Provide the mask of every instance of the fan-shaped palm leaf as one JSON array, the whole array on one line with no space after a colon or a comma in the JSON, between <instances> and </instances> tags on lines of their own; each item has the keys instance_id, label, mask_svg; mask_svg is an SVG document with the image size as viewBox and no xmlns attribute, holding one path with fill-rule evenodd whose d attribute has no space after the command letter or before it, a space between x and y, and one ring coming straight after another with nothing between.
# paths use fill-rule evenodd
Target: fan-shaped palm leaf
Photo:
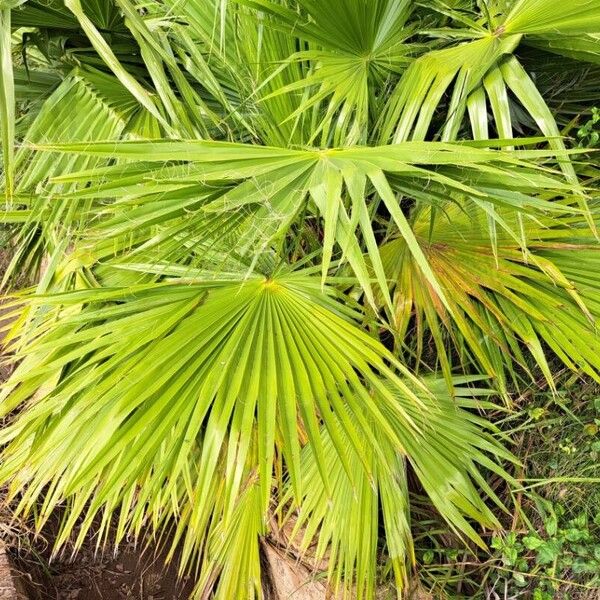
<instances>
[{"instance_id":1,"label":"fan-shaped palm leaf","mask_svg":"<svg viewBox=\"0 0 600 600\"><path fill-rule=\"evenodd\" d=\"M414 142L382 147L362 147L321 151L274 148L216 142L139 142L45 145L45 149L101 157L112 157L128 161L116 166L55 178L55 182L92 182L96 185L71 193L70 198L113 197L117 193L126 200L123 208L129 211L133 202L144 205L138 210L108 222L102 229L104 239L114 226L118 235L141 229L146 225L178 215L180 210L200 210L199 217L189 223L198 225L205 239L214 239L217 230L238 229L237 251L243 253L258 247L261 251L274 240L283 237L309 195L324 221L322 272L325 280L336 241L371 302L373 302L370 279L360 246L358 232L364 237L379 286L385 291L387 287L371 222L370 185L390 214L394 224L405 240L428 281L443 299L444 295L436 281L400 205L399 192L419 196L415 189L420 181L426 181L432 198L438 188L440 196L454 193L459 197L474 197L481 207L492 205L517 207L525 211L570 211L567 205L537 198L535 194L545 188L569 194L571 187L526 160L545 154L526 150L511 155L474 146ZM180 161L180 165L155 168L153 162ZM219 183L224 185L214 198Z\"/></svg>"},{"instance_id":2,"label":"fan-shaped palm leaf","mask_svg":"<svg viewBox=\"0 0 600 600\"><path fill-rule=\"evenodd\" d=\"M411 10L409 3L403 0L376 0L369 2L358 0L343 0L333 3L319 3L312 0L301 0L296 10L266 0L235 0L240 3L253 7L271 17L270 25L307 42L308 48L292 54L285 62L309 64L306 75L273 92L274 96L299 92L302 98L295 111L285 118L292 121L312 112L311 130L305 143L311 143L320 137L321 145L327 145L331 138L333 145L348 145L367 142L369 135L369 117L377 103L377 89L384 87L390 74L400 72L407 66L413 47L405 42L412 32L405 25Z\"/></svg>"},{"instance_id":3,"label":"fan-shaped palm leaf","mask_svg":"<svg viewBox=\"0 0 600 600\"><path fill-rule=\"evenodd\" d=\"M491 435L483 433L489 425L462 407L472 407L472 402L461 399L461 395L473 396L476 391L460 387L461 379L456 379L455 398L450 398L444 380L426 379L425 383L434 396L417 391L426 409L416 408L410 415L418 424L420 434L414 436L407 431L401 436L411 448L406 456L389 447L386 453L395 466L389 471L382 471L379 460L372 453L373 481L366 477L365 472L353 453L347 455L355 474L353 482L342 468L327 432L323 433L326 458L333 485L333 494L328 493L320 480L314 454L308 445L303 451L303 471L309 479L298 513L291 511L286 518L293 519L288 542L302 555L316 542L314 560L328 560L330 578L335 588L341 588L343 598L372 598L376 587L377 543L379 527L384 529L388 555L393 565L398 588L403 589L406 578L406 557L413 555L406 477L407 463L411 465L435 506L452 527L482 544L481 540L462 515L468 514L491 527L497 527L496 518L479 496L473 482L482 483L477 463L491 468L505 478L510 477L489 460L491 456L506 456ZM486 486L487 492L497 501L494 493Z\"/></svg>"},{"instance_id":4,"label":"fan-shaped palm leaf","mask_svg":"<svg viewBox=\"0 0 600 600\"><path fill-rule=\"evenodd\" d=\"M445 468L427 461L423 452L434 452L427 429L450 415L422 384L412 378L384 347L352 324L353 312L320 291L320 281L295 273L237 281L154 285L123 289L90 288L57 295L33 297L30 301L30 326L12 342L20 362L3 392L2 415L24 404L28 407L0 435L4 448L0 478L11 483L12 494L22 493L19 510L29 510L38 499L43 503L37 519L41 525L61 500L68 499L70 509L57 542L64 543L83 514L79 543L100 511L103 531L109 528L111 512L120 511L117 540L127 531L139 533L145 524L160 529L174 519L177 524L175 540L183 539L183 566L194 558L202 559L203 584L215 584L209 574L231 562L231 545L243 540L249 585L258 586L257 535L264 529L273 482L275 457L285 463L295 501L303 499L315 476L302 467L302 445L306 440L324 489L330 492L339 484L340 468L353 486L376 477L394 505L406 501L404 487L393 487L395 456L411 456L426 488L451 522L474 539L478 538L461 514L492 525L495 521L466 478L447 480L452 503L442 508L439 484ZM471 455L472 467L457 452L468 452L468 443L499 456L500 448L475 432L466 413L456 413L463 422L463 442L453 447L458 465L481 483L474 463L493 466L488 460ZM247 583L230 572L218 583L220 598ZM398 562L405 561L406 542L396 549Z\"/></svg>"},{"instance_id":5,"label":"fan-shaped palm leaf","mask_svg":"<svg viewBox=\"0 0 600 600\"><path fill-rule=\"evenodd\" d=\"M531 220L527 218L520 224L527 233L527 252L504 231L498 232L494 254L487 223L472 212L450 204L434 217L429 209L422 209L415 218L415 234L434 273L449 300L447 306L443 305L435 292L424 279L400 239L384 245L381 250L386 271L397 283L395 302L399 341L404 341L414 313L418 345L422 350L424 335L433 335L439 359L447 375L452 371L453 354L448 344L459 350L459 361L473 359L485 372L502 379L505 369L512 373L511 360L526 369L528 363L522 352L524 347L542 370L550 386L555 385L546 355L548 347L569 366L597 378L600 371L596 325L599 315L595 299L598 281L582 274L595 272L600 255L596 242L579 218L561 217ZM499 208L500 217L518 227L518 215ZM569 267L582 261L586 264L580 269Z\"/></svg>"},{"instance_id":6,"label":"fan-shaped palm leaf","mask_svg":"<svg viewBox=\"0 0 600 600\"><path fill-rule=\"evenodd\" d=\"M503 14L488 18L487 30L478 25L470 31L474 40L425 54L414 62L401 80L389 101L388 109L382 118L382 140L400 141L409 139L424 140L431 129L433 117L445 94L453 89L440 139L448 141L456 139L468 109L472 131L476 138L488 137L488 102L499 138L505 139L513 137L509 90L534 120L542 133L550 138L550 145L559 152L564 146L553 116L532 80L513 53L525 36L533 35L538 42L548 34L552 40L555 31L575 37L595 34L600 26L600 8L584 0L567 5L555 0L537 0L533 2L518 1ZM561 164L568 178L575 183L575 173L568 159L563 157ZM591 39L589 44L597 49Z\"/></svg>"}]
</instances>

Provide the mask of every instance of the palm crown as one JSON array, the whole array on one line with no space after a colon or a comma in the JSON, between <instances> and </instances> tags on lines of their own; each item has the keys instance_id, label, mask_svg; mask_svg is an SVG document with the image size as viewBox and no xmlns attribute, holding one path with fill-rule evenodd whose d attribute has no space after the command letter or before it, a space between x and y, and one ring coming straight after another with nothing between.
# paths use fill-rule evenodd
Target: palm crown
<instances>
[{"instance_id":1,"label":"palm crown","mask_svg":"<svg viewBox=\"0 0 600 600\"><path fill-rule=\"evenodd\" d=\"M508 402L510 388L540 373L553 386L553 360L599 379L600 266L592 158L567 147L561 136L576 113L586 110L600 74L600 5L589 0L499 0L414 3L408 0L155 0L137 3L131 0L0 0L2 68L0 78L5 204L3 219L12 235L14 254L4 285L18 272L41 273L36 287L11 296L14 317L4 340L17 367L2 391L1 414L12 419L0 434L3 449L0 475L23 513L34 512L40 528L59 504L68 504L57 547L78 530L78 542L100 521L99 542L168 532L171 548L181 546L181 570L198 572L197 597L248 598L261 597L261 543L278 528L290 523L290 551L327 557L328 586L342 597L373 598L380 559L389 560L401 595L413 559L408 488L419 484L441 515L458 534L483 546L477 526L498 527L496 494L485 480L490 471L512 483L506 468L514 459L478 411L487 408L492 387ZM567 64L577 92L561 95L550 82L560 64Z\"/></svg>"}]
</instances>

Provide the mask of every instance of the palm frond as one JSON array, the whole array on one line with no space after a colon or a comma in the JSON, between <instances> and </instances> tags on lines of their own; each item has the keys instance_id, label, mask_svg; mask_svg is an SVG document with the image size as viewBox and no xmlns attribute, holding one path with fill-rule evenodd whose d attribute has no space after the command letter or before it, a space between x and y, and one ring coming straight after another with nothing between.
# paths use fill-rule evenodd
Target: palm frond
<instances>
[{"instance_id":1,"label":"palm frond","mask_svg":"<svg viewBox=\"0 0 600 600\"><path fill-rule=\"evenodd\" d=\"M490 109L498 138L505 139L513 137L512 110L509 92L523 109L531 116L542 134L548 137L551 147L559 153L565 149L552 114L528 73L522 67L514 53L525 35L525 41L531 35L538 41L558 30L562 34L585 39L592 55L598 51L593 38L587 35L596 33L600 16L600 9L584 1L569 4L568 8L554 0L536 0L536 2L516 2L510 11L496 16L488 25L488 30L473 25L470 34L475 39L425 54L413 63L402 78L389 101L388 108L382 116L381 140L397 142L410 139L422 140L431 135L439 135L444 142L456 139L462 127L465 114L468 108L473 135L477 138L488 137L488 114ZM436 111L449 93L450 97L444 122L435 124ZM560 165L571 182L577 181L573 167L564 155Z\"/></svg>"},{"instance_id":2,"label":"palm frond","mask_svg":"<svg viewBox=\"0 0 600 600\"><path fill-rule=\"evenodd\" d=\"M398 403L407 408L420 429L418 436L406 430L400 434L406 445L406 454L399 453L390 446L386 448L387 463L384 468L376 454L371 454L373 481L369 480L356 456L349 450L348 457L353 473L353 479L349 478L337 456L327 432L323 432L326 459L333 486L331 494L325 489L319 476L314 454L308 445L303 451L302 466L309 480L299 511L289 511L286 518L291 521L289 544L302 556L314 545L314 560L329 562L329 579L335 592L341 591L341 598L373 598L377 582L377 541L380 528L384 529L388 555L395 573L397 589L403 590L407 577L407 565L414 560L410 523L410 513L407 478L407 464L411 466L430 499L452 528L483 545L482 541L463 516L468 515L488 527L497 528L499 523L490 508L481 500L476 487L481 481L480 467L490 468L503 477L511 479L494 461L501 457L511 459L486 429L490 426L464 408L473 406L472 401L461 396L472 396L478 392L462 386L467 380L455 379L455 398L451 397L444 381L430 378L424 381L433 396L416 391L423 404L414 410L402 395L397 395ZM498 502L494 493L487 487L491 498Z\"/></svg>"},{"instance_id":3,"label":"palm frond","mask_svg":"<svg viewBox=\"0 0 600 600\"><path fill-rule=\"evenodd\" d=\"M319 281L298 273L234 282L228 280L119 289L84 288L63 294L31 297L29 328L12 342L19 364L3 392L2 415L21 405L28 405L0 435L4 448L0 476L10 483L11 495L22 493L18 510L28 510L41 499L38 524L42 525L60 501L69 500L70 511L57 542L61 545L81 517L80 543L97 514L103 512L103 528L108 528L111 513L120 510L119 539L127 530L139 533L146 522L156 527L172 518L178 523L175 541L183 540L183 565L200 556L204 564L221 563L229 545L211 542L223 527L232 536L237 520L250 518L254 509L242 510L239 504L259 502L264 527L272 484L274 456L283 457L295 501L301 501L312 478L302 467L302 443L307 441L325 490L334 490L331 467L334 456L350 481L356 475L372 480L376 456L378 477L390 477L389 452L408 454L425 469L419 454L427 418L430 427L435 414L448 418L426 387L412 378L384 347L352 324L353 313L320 291ZM455 509L447 513L470 535L477 536L460 517L461 512L488 522L489 514L469 491L473 509L457 497ZM227 587L241 582L231 573L218 584ZM245 528L235 535L250 535L256 544L257 529ZM328 441L324 440L319 423L323 421Z\"/></svg>"},{"instance_id":4,"label":"palm frond","mask_svg":"<svg viewBox=\"0 0 600 600\"><path fill-rule=\"evenodd\" d=\"M401 72L408 64L415 47L405 42L413 31L405 26L411 11L410 3L404 1L378 0L368 3L355 0L345 0L327 4L306 0L299 0L297 10L264 0L235 0L240 3L254 8L270 17L268 26L280 29L290 36L296 36L305 42L306 48L289 56L285 62L309 65L303 76L274 91L271 95L278 96L297 93L301 97L296 110L286 117L286 121L293 121L298 128L298 120L302 118L312 126L309 133L304 142L310 144L319 138L321 145L350 145L368 142L371 117L377 105L377 88L385 87L389 75ZM312 119L306 121L306 115L312 115Z\"/></svg>"},{"instance_id":5,"label":"palm frond","mask_svg":"<svg viewBox=\"0 0 600 600\"><path fill-rule=\"evenodd\" d=\"M542 152L525 150L512 154L474 146L413 142L381 147L362 147L322 151L285 149L202 141L133 141L117 143L44 144L44 149L88 156L117 158L126 163L100 170L87 171L53 179L57 183L84 183L83 188L68 195L71 199L113 197L117 191L127 202L111 207L130 210L133 197L138 205L146 198L152 202L100 226L104 244L107 237L127 233L127 221L130 230L140 232L144 226L179 215L181 210L197 211L188 226L198 226L194 238L215 239L215 231L237 231L238 253L263 252L273 241L282 239L309 197L324 222L322 271L324 281L330 266L334 244L338 245L370 301L374 303L368 268L361 251L359 235L364 238L379 286L385 291L387 287L371 222L372 206L381 201L391 216L393 224L404 238L426 278L443 299L443 294L415 238L409 222L400 207L401 194L414 195L420 180L443 193L476 198L480 203L516 207L525 211L571 211L564 202L557 203L535 197L540 189L561 190L560 195L571 193L570 186L527 159L548 156ZM175 161L184 164L155 168L154 162ZM378 201L369 200L374 191ZM167 201L163 195L167 192L172 193Z\"/></svg>"},{"instance_id":6,"label":"palm frond","mask_svg":"<svg viewBox=\"0 0 600 600\"><path fill-rule=\"evenodd\" d=\"M471 479L483 485L475 465L499 469L473 449L508 459L509 455L473 426L480 420L463 411L456 412L456 427L444 428L454 411L451 397L437 385L433 392L411 376L386 349L353 324L354 313L321 291L320 281L301 272L235 281L227 280L118 289L86 288L57 295L33 296L30 302L30 327L12 342L19 364L3 392L2 415L28 405L0 435L4 448L0 478L10 483L11 496L20 493L19 511L26 511L41 500L38 524L43 524L57 504L67 499L70 510L57 541L64 544L81 516L80 544L97 514L102 513L103 533L109 526L111 513L119 513L118 540L128 531L139 533L146 522L159 531L173 518L178 525L174 543L183 542L183 566L200 559L201 587L216 584L210 573L226 567L242 551L245 579L230 572L218 580L220 598L244 586L257 586L257 537L265 528L273 483L275 457L282 457L290 480L290 498L308 511L300 523L331 497L333 502L351 501L350 489L361 489L375 509L377 487L386 506L385 519L398 566L411 554L406 520L389 511L407 503L405 486L395 480L402 456L411 461L428 494L453 526L481 543L463 514L494 527L496 520L475 492ZM359 567L364 583L371 579L373 546ZM344 579L351 580L356 557L345 563ZM322 547L328 546L333 529L321 527ZM311 518L312 529L324 518ZM451 463L457 474L446 477Z\"/></svg>"},{"instance_id":7,"label":"palm frond","mask_svg":"<svg viewBox=\"0 0 600 600\"><path fill-rule=\"evenodd\" d=\"M15 97L13 71L11 25L11 9L0 7L0 14L0 131L1 135L4 185L7 200L11 199L14 184L13 179L14 162L15 112Z\"/></svg>"},{"instance_id":8,"label":"palm frond","mask_svg":"<svg viewBox=\"0 0 600 600\"><path fill-rule=\"evenodd\" d=\"M504 372L515 374L513 364L526 371L530 363L523 352L530 354L552 388L554 384L548 353L548 348L570 367L598 379L600 370L596 324L600 314L593 299L598 288L595 279L581 277L582 272L595 272L596 261L600 258L596 242L580 218L569 216L532 219L499 208L501 219L527 231L527 251L517 241L500 229L497 233L494 254L487 222L470 209L462 210L455 205L449 205L435 216L430 209L424 209L415 217L415 233L438 281L444 290L449 306L444 306L422 275L401 240L389 242L381 250L387 274L397 282L395 302L399 342L403 342L414 326L419 348L423 348L425 336L431 335L435 343L438 357L447 376L462 361L474 361L479 369L500 379L505 390ZM580 264L584 255L587 263L580 269L569 268L568 264ZM417 320L412 326L413 310Z\"/></svg>"},{"instance_id":9,"label":"palm frond","mask_svg":"<svg viewBox=\"0 0 600 600\"><path fill-rule=\"evenodd\" d=\"M5 280L18 272L35 273L46 253L52 254L65 238L76 238L77 233L87 226L91 201L80 203L65 202L61 197L74 187L69 184L52 186L48 180L55 175L74 170L93 168L106 164L105 160L91 157L37 152L30 146L50 140L68 142L98 139L117 139L121 137L139 137L141 123L136 117L141 113L136 101L115 78L92 69L75 69L62 81L46 99L25 133L25 142L16 153L14 164L16 178L14 210L1 216L2 221L24 223L15 240L16 251L4 276ZM54 194L52 201L48 201L48 193Z\"/></svg>"}]
</instances>

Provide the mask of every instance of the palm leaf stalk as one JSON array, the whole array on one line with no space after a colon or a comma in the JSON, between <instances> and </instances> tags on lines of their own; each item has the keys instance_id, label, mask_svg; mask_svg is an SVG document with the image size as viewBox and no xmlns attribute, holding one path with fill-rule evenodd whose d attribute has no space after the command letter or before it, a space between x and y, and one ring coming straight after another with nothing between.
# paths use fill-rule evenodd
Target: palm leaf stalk
<instances>
[{"instance_id":1,"label":"palm leaf stalk","mask_svg":"<svg viewBox=\"0 0 600 600\"><path fill-rule=\"evenodd\" d=\"M1 219L11 234L13 257L5 276L5 352L15 371L1 389L0 477L18 514L33 515L40 529L60 506L65 511L54 552L74 537L77 548L94 528L98 546L119 545L128 536L167 543L182 572L196 574L195 598L262 598L265 581L265 543L324 572L323 597L372 599L386 572L400 598L414 572L410 493L421 490L459 538L485 548L482 529L499 529L503 506L490 475L512 486L511 466L516 460L484 413L541 374L553 389L556 363L600 380L598 198L594 156L562 136L573 126L573 112L590 110L590 77L598 81L600 7L586 1L529 0L414 4L405 0L222 0L0 1L0 106L5 204ZM565 59L575 71L573 86L552 86L548 78ZM12 282L24 271L36 282L31 289L15 291Z\"/></svg>"}]
</instances>

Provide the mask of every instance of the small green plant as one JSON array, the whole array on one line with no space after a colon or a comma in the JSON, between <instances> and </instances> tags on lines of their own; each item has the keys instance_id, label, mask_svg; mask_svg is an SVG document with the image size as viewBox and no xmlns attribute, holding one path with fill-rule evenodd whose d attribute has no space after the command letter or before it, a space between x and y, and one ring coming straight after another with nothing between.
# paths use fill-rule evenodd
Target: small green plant
<instances>
[{"instance_id":1,"label":"small green plant","mask_svg":"<svg viewBox=\"0 0 600 600\"><path fill-rule=\"evenodd\" d=\"M580 147L588 147L593 148L598 146L600 141L600 108L594 107L591 111L591 116L579 129L577 133L577 137Z\"/></svg>"},{"instance_id":2,"label":"small green plant","mask_svg":"<svg viewBox=\"0 0 600 600\"><path fill-rule=\"evenodd\" d=\"M468 548L439 521L426 519L419 513L421 530L416 534L418 567L421 580L434 597L455 600L466 598L481 600L497 596L504 598L532 598L536 600L573 600L577 598L595 598L600 586L600 495L595 477L600 459L600 396L598 386L593 382L569 378L560 381L558 392L537 390L520 398L521 405L510 415L497 421L505 432L510 433L518 442L517 455L523 460L517 476L523 483L523 488L513 495L512 513L503 523L508 533L493 534L485 540L491 551L486 552L472 546Z\"/></svg>"},{"instance_id":3,"label":"small green plant","mask_svg":"<svg viewBox=\"0 0 600 600\"><path fill-rule=\"evenodd\" d=\"M565 518L567 511L564 506L537 497L536 501L542 521L541 527L522 532L512 531L505 536L495 536L491 543L503 565L511 574L511 584L518 588L529 587L534 581L533 598L541 600L553 600L564 582L575 582L584 587L592 587L600 580L600 512L591 521L587 514L583 513L574 518ZM562 593L563 598L570 597Z\"/></svg>"}]
</instances>

